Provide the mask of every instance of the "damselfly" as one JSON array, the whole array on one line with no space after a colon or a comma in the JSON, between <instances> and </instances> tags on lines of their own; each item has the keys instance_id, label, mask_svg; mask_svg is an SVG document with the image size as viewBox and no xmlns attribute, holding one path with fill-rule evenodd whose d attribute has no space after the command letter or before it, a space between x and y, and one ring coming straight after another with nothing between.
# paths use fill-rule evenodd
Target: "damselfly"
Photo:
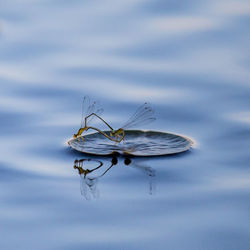
<instances>
[{"instance_id":1,"label":"damselfly","mask_svg":"<svg viewBox=\"0 0 250 250\"><path fill-rule=\"evenodd\" d=\"M116 130L113 129L101 116L102 112L103 114L103 109L98 108L97 102L93 102L91 105L89 98L85 96L83 101L82 114L82 119L81 126L77 133L72 136L75 138L82 139L84 142L84 139L82 135L83 132L89 130L87 129L92 129L97 131L103 135L110 140L118 143L122 141L124 139L125 135L125 131L126 129L135 127L140 125L144 125L153 122L156 118L152 115L154 115L154 112L149 103L145 103L139 107L136 111L130 118L123 126ZM95 117L99 119L108 126L110 130L109 134L97 128L92 126L88 126L89 122Z\"/></svg>"}]
</instances>

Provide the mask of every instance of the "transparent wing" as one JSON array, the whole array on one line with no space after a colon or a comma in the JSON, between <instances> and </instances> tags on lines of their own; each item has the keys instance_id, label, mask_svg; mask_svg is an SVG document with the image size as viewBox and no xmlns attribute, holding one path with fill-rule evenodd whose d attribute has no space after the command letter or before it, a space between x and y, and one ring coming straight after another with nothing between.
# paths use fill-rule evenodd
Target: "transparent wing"
<instances>
[{"instance_id":1,"label":"transparent wing","mask_svg":"<svg viewBox=\"0 0 250 250\"><path fill-rule=\"evenodd\" d=\"M104 109L102 108L98 108L96 111L94 108L93 112L89 113L92 114L90 113L95 113L96 115L101 116L104 111ZM96 116L91 116L88 120L88 124L90 124L94 119L98 119L97 118Z\"/></svg>"},{"instance_id":2,"label":"transparent wing","mask_svg":"<svg viewBox=\"0 0 250 250\"><path fill-rule=\"evenodd\" d=\"M156 120L156 119L154 116L154 111L149 104L150 103L144 103L143 105L139 107L136 111L125 124L125 125L121 127L124 129L134 127L141 125L144 125L152 122Z\"/></svg>"},{"instance_id":3,"label":"transparent wing","mask_svg":"<svg viewBox=\"0 0 250 250\"><path fill-rule=\"evenodd\" d=\"M82 116L81 125L82 127L83 123L84 117L86 113L89 106L90 100L88 96L84 96L82 104Z\"/></svg>"},{"instance_id":4,"label":"transparent wing","mask_svg":"<svg viewBox=\"0 0 250 250\"><path fill-rule=\"evenodd\" d=\"M90 104L90 100L88 96L84 96L82 104L82 114L81 127L82 127L84 122L84 118L85 118L89 108Z\"/></svg>"},{"instance_id":5,"label":"transparent wing","mask_svg":"<svg viewBox=\"0 0 250 250\"><path fill-rule=\"evenodd\" d=\"M86 200L90 200L91 198L91 193L85 177L83 176L85 175L80 175L80 187L81 195L83 195L84 196Z\"/></svg>"},{"instance_id":6,"label":"transparent wing","mask_svg":"<svg viewBox=\"0 0 250 250\"><path fill-rule=\"evenodd\" d=\"M98 178L89 178L85 176L81 175L80 185L81 195L83 195L84 196L86 200L91 200L93 198L98 198L99 194L99 191L97 187Z\"/></svg>"},{"instance_id":7,"label":"transparent wing","mask_svg":"<svg viewBox=\"0 0 250 250\"><path fill-rule=\"evenodd\" d=\"M82 114L81 127L85 126L84 125L84 121L85 117L89 116L90 114L95 113L97 115L101 116L104 110L101 108L100 107L99 103L95 102L97 101L91 102L89 97L88 96L84 96L83 102L82 105ZM91 116L88 120L88 124L95 118L96 118L95 116Z\"/></svg>"}]
</instances>

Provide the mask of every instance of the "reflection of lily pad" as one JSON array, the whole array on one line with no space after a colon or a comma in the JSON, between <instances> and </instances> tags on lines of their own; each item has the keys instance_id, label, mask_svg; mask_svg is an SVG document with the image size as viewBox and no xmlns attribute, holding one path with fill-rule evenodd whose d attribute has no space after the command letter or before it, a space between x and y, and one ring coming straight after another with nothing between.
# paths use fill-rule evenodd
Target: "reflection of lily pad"
<instances>
[{"instance_id":1,"label":"reflection of lily pad","mask_svg":"<svg viewBox=\"0 0 250 250\"><path fill-rule=\"evenodd\" d=\"M192 145L192 141L189 139L175 134L153 131L129 130L125 130L125 136L124 140L120 143L116 143L111 141L99 133L94 133L84 136L85 141L77 139L71 139L68 143L72 148L78 151L89 154L102 155L109 155L115 153L119 153L124 155L145 156L153 156L173 154L183 152L188 150Z\"/></svg>"}]
</instances>

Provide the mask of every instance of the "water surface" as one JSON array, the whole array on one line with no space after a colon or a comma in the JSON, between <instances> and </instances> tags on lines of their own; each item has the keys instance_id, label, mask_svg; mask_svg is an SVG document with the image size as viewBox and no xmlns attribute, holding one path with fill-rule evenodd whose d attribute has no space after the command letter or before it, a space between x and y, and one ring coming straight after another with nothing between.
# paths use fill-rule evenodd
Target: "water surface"
<instances>
[{"instance_id":1,"label":"water surface","mask_svg":"<svg viewBox=\"0 0 250 250\"><path fill-rule=\"evenodd\" d=\"M250 189L249 147L250 143L250 116L249 29L250 3L242 0L198 1L191 0L180 3L175 1L120 0L90 1L52 1L15 0L2 3L0 10L0 152L0 249L172 249L226 249L249 249L250 239L249 195ZM78 130L81 118L81 104L84 94L99 101L105 110L103 117L117 129L125 122L138 106L148 100L156 111L157 121L142 129L148 129L184 135L194 139L195 145L191 151L170 157L132 158L131 163L127 165L124 157L118 157L118 163L101 176L112 164L112 157L91 158L103 163L102 167L91 174L93 190L89 190L85 180L74 167L75 160L90 158L70 150L65 142ZM85 168L92 169L96 167L95 161L88 161Z\"/></svg>"}]
</instances>

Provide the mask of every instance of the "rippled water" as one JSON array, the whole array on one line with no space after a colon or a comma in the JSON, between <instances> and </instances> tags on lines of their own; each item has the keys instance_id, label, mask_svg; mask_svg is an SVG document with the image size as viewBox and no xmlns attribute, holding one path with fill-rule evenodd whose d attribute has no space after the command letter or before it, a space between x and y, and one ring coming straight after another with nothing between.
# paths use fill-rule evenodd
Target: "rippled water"
<instances>
[{"instance_id":1,"label":"rippled water","mask_svg":"<svg viewBox=\"0 0 250 250\"><path fill-rule=\"evenodd\" d=\"M221 1L152 1L142 0L62 1L54 0L48 1L14 0L4 2L0 9L0 137L1 141L0 176L0 249L203 249L249 249L250 241L249 199L250 189L249 149L250 143L250 111L249 32L250 2L241 0ZM103 117L117 129L133 113L137 106L146 101L150 101L156 112L157 120L145 128L185 135L196 141L192 151L169 157L137 158L128 159L121 157L115 160L109 157L92 157L71 151L66 142L79 128L81 116L81 103L84 95L88 95L100 102L105 110Z\"/></svg>"}]
</instances>

